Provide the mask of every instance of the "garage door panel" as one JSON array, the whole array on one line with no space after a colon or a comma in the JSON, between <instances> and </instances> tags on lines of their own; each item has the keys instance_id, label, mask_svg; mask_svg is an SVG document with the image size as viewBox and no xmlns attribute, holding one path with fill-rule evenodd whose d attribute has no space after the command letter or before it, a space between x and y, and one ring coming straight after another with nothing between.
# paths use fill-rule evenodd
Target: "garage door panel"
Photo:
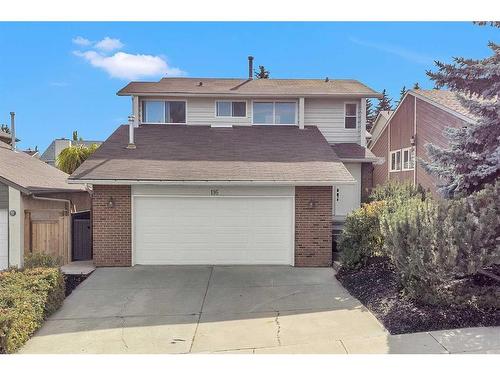
<instances>
[{"instance_id":1,"label":"garage door panel","mask_svg":"<svg viewBox=\"0 0 500 375\"><path fill-rule=\"evenodd\" d=\"M136 264L291 264L293 259L293 197L154 197L139 196L134 198L134 256Z\"/></svg>"}]
</instances>

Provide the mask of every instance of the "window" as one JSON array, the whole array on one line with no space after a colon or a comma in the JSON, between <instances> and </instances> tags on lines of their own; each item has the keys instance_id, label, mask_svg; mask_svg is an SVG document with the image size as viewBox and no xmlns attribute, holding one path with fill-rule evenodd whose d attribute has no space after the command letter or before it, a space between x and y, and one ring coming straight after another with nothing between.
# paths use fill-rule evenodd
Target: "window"
<instances>
[{"instance_id":1,"label":"window","mask_svg":"<svg viewBox=\"0 0 500 375\"><path fill-rule=\"evenodd\" d=\"M391 162L390 166L390 170L391 172L396 171L400 171L401 169L401 150L396 150L398 151L391 151L390 154L390 162Z\"/></svg>"},{"instance_id":2,"label":"window","mask_svg":"<svg viewBox=\"0 0 500 375\"><path fill-rule=\"evenodd\" d=\"M357 103L345 103L345 128L348 129L356 129L357 127Z\"/></svg>"},{"instance_id":3,"label":"window","mask_svg":"<svg viewBox=\"0 0 500 375\"><path fill-rule=\"evenodd\" d=\"M242 101L216 101L216 116L221 117L246 117L246 102Z\"/></svg>"},{"instance_id":4,"label":"window","mask_svg":"<svg viewBox=\"0 0 500 375\"><path fill-rule=\"evenodd\" d=\"M253 102L253 124L271 124L296 125L296 102Z\"/></svg>"},{"instance_id":5,"label":"window","mask_svg":"<svg viewBox=\"0 0 500 375\"><path fill-rule=\"evenodd\" d=\"M402 149L403 158L402 169L405 170L413 170L414 168L414 151L411 147L409 148Z\"/></svg>"},{"instance_id":6,"label":"window","mask_svg":"<svg viewBox=\"0 0 500 375\"><path fill-rule=\"evenodd\" d=\"M186 101L157 101L150 100L142 102L142 123L169 123L173 124L178 123L186 123Z\"/></svg>"}]
</instances>

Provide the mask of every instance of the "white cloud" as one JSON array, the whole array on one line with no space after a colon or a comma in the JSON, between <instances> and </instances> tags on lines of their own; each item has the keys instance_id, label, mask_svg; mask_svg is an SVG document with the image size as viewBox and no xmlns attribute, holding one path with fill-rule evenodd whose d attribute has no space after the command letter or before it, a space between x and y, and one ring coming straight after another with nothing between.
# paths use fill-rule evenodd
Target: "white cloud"
<instances>
[{"instance_id":1,"label":"white cloud","mask_svg":"<svg viewBox=\"0 0 500 375\"><path fill-rule=\"evenodd\" d=\"M110 37L105 37L105 38L98 42L94 44L94 48L105 51L109 52L114 50L121 49L124 45L119 39L109 38Z\"/></svg>"},{"instance_id":2,"label":"white cloud","mask_svg":"<svg viewBox=\"0 0 500 375\"><path fill-rule=\"evenodd\" d=\"M88 46L92 44L93 43L89 40L83 37L79 36L76 37L72 39L72 41L75 44L82 46Z\"/></svg>"},{"instance_id":3,"label":"white cloud","mask_svg":"<svg viewBox=\"0 0 500 375\"><path fill-rule=\"evenodd\" d=\"M415 63L423 65L432 65L434 60L433 58L425 54L406 49L399 46L382 43L377 43L366 41L361 40L357 38L352 37L348 39L354 43L362 46L371 48L394 55L409 61Z\"/></svg>"},{"instance_id":4,"label":"white cloud","mask_svg":"<svg viewBox=\"0 0 500 375\"><path fill-rule=\"evenodd\" d=\"M182 70L174 67L170 67L165 59L159 56L136 54L132 54L121 52L117 52L111 56L107 56L94 51L89 51L83 52L75 50L74 54L85 59L93 66L102 69L108 73L111 77L130 80L136 80L145 77L161 76L165 75L174 76L181 76L185 74Z\"/></svg>"}]
</instances>

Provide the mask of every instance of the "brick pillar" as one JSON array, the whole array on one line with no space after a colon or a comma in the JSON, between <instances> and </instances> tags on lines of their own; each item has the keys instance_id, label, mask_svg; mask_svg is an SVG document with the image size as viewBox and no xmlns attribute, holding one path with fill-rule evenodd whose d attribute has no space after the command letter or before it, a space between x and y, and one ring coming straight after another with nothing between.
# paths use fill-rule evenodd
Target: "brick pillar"
<instances>
[{"instance_id":1,"label":"brick pillar","mask_svg":"<svg viewBox=\"0 0 500 375\"><path fill-rule=\"evenodd\" d=\"M374 167L373 167L372 163L362 163L361 166L361 203L366 202L373 189L373 171Z\"/></svg>"},{"instance_id":2,"label":"brick pillar","mask_svg":"<svg viewBox=\"0 0 500 375\"><path fill-rule=\"evenodd\" d=\"M332 266L332 186L321 186L303 187L297 186L295 189L295 266Z\"/></svg>"},{"instance_id":3,"label":"brick pillar","mask_svg":"<svg viewBox=\"0 0 500 375\"><path fill-rule=\"evenodd\" d=\"M131 266L132 262L131 229L131 186L105 185L93 185L92 208L93 254L94 262L96 266ZM113 202L113 207L109 207L110 198Z\"/></svg>"}]
</instances>

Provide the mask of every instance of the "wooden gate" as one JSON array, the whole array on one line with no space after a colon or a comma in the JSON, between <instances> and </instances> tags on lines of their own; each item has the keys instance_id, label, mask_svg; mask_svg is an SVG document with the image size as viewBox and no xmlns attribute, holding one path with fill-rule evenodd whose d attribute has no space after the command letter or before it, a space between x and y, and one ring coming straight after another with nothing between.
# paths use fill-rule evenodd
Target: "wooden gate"
<instances>
[{"instance_id":1,"label":"wooden gate","mask_svg":"<svg viewBox=\"0 0 500 375\"><path fill-rule=\"evenodd\" d=\"M92 260L91 237L91 232L90 211L85 211L72 214L72 260L76 261L85 260Z\"/></svg>"},{"instance_id":2,"label":"wooden gate","mask_svg":"<svg viewBox=\"0 0 500 375\"><path fill-rule=\"evenodd\" d=\"M45 210L26 210L25 215L25 255L32 253L39 252L52 255L62 259L63 264L70 262L71 258L70 250L71 246L70 235L70 217L66 215L64 211L58 210Z\"/></svg>"}]
</instances>

